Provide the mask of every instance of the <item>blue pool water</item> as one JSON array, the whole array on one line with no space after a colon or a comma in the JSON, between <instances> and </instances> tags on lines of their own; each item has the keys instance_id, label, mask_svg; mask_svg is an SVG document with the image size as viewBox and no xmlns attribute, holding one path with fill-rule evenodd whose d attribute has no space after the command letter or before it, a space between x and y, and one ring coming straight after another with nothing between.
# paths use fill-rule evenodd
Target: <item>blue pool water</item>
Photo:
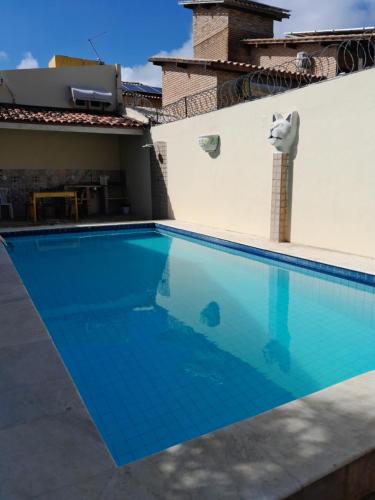
<instances>
[{"instance_id":1,"label":"blue pool water","mask_svg":"<svg viewBox=\"0 0 375 500\"><path fill-rule=\"evenodd\" d=\"M122 465L259 413L375 368L375 289L302 269L154 230L143 229L63 234L11 238L10 254L60 353L90 413L118 465Z\"/></svg>"}]
</instances>

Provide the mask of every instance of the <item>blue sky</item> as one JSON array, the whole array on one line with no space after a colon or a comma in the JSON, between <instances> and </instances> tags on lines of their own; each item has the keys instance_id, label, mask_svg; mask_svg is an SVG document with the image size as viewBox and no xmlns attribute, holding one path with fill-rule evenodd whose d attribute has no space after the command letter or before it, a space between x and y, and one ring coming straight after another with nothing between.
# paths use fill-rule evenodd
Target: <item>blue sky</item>
<instances>
[{"instance_id":1,"label":"blue sky","mask_svg":"<svg viewBox=\"0 0 375 500\"><path fill-rule=\"evenodd\" d=\"M95 42L102 58L109 63L115 62L130 66L146 61L149 56L162 50L170 50L180 46L189 38L191 20L189 11L178 6L177 0L0 0L1 23L0 36L0 50L8 55L7 59L0 62L1 68L16 68L25 53L30 52L37 60L40 66L46 66L51 56L56 53L85 57L90 57L94 55L87 41L93 35L104 31L108 33Z\"/></svg>"},{"instance_id":2,"label":"blue sky","mask_svg":"<svg viewBox=\"0 0 375 500\"><path fill-rule=\"evenodd\" d=\"M95 43L102 58L108 63L120 63L123 67L123 75L124 79L154 84L160 83L160 69L146 63L149 56L156 54L189 56L191 52L191 12L179 6L177 0L0 0L1 25L0 34L0 69L6 69L34 67L45 67L53 54L57 53L81 57L95 57L86 39L102 32L108 32L103 36L96 39ZM375 25L375 0L274 0L269 3L291 9L293 13L291 20L283 23L276 23L277 34L292 30L317 29L339 27L350 27Z\"/></svg>"}]
</instances>

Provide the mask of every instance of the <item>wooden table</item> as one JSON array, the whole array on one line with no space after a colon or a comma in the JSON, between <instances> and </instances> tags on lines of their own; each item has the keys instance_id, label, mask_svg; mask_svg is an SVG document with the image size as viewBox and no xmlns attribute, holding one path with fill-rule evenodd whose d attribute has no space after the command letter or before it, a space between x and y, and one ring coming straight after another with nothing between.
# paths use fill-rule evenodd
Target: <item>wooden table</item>
<instances>
[{"instance_id":1,"label":"wooden table","mask_svg":"<svg viewBox=\"0 0 375 500\"><path fill-rule=\"evenodd\" d=\"M74 200L76 223L79 219L78 209L77 192L75 191L68 191L54 192L50 192L33 192L32 195L33 219L34 223L38 222L37 221L37 199L54 198L68 198Z\"/></svg>"}]
</instances>

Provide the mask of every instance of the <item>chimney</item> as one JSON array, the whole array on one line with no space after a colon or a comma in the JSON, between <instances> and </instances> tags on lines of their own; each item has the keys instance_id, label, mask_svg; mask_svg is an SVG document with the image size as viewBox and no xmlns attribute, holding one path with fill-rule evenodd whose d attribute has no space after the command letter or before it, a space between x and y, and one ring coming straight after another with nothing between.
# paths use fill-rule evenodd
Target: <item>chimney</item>
<instances>
[{"instance_id":1,"label":"chimney","mask_svg":"<svg viewBox=\"0 0 375 500\"><path fill-rule=\"evenodd\" d=\"M193 36L194 58L201 59L217 59L246 62L246 51L241 44L241 40L248 38L272 38L274 34L274 21L289 17L289 11L248 0L180 0L180 5L193 10Z\"/></svg>"}]
</instances>

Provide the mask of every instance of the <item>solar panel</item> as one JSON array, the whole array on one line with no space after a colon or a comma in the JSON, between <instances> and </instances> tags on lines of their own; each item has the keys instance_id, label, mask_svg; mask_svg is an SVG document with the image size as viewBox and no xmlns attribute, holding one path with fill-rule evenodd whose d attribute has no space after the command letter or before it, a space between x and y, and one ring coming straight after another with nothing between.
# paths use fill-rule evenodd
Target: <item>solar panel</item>
<instances>
[{"instance_id":1,"label":"solar panel","mask_svg":"<svg viewBox=\"0 0 375 500\"><path fill-rule=\"evenodd\" d=\"M162 88L145 85L141 83L131 82L122 82L122 90L125 92L136 92L145 93L149 94L162 95Z\"/></svg>"}]
</instances>

